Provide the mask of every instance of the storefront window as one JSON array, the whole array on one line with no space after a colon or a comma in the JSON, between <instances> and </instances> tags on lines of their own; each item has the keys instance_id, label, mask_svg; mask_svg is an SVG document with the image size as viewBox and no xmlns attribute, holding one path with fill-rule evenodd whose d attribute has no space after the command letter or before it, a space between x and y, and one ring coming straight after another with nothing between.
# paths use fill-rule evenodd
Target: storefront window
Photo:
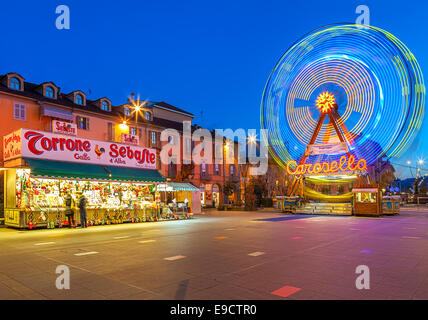
<instances>
[{"instance_id":1,"label":"storefront window","mask_svg":"<svg viewBox=\"0 0 428 320\"><path fill-rule=\"evenodd\" d=\"M376 193L366 192L360 192L356 193L356 201L360 203L375 203L376 201Z\"/></svg>"}]
</instances>

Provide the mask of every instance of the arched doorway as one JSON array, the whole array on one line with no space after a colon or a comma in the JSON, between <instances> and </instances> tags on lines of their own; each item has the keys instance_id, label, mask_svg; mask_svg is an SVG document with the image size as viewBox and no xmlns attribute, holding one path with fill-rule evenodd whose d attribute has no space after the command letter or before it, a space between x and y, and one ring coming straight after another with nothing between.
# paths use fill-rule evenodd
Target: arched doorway
<instances>
[{"instance_id":1,"label":"arched doorway","mask_svg":"<svg viewBox=\"0 0 428 320\"><path fill-rule=\"evenodd\" d=\"M223 196L221 190L221 186L218 184L216 183L212 185L212 193L213 205L216 207L223 203Z\"/></svg>"},{"instance_id":2,"label":"arched doorway","mask_svg":"<svg viewBox=\"0 0 428 320\"><path fill-rule=\"evenodd\" d=\"M199 188L200 192L200 196L201 206L204 207L206 206L206 201L205 186L204 184L200 184Z\"/></svg>"}]
</instances>

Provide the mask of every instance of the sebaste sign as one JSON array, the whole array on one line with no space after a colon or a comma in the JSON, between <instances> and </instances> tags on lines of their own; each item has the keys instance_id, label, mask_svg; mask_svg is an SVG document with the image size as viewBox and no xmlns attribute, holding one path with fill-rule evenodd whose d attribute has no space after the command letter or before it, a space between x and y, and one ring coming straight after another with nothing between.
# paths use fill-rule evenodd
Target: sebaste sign
<instances>
[{"instance_id":1,"label":"sebaste sign","mask_svg":"<svg viewBox=\"0 0 428 320\"><path fill-rule=\"evenodd\" d=\"M19 129L16 133L20 138L21 144L20 148L21 152L19 156L23 157L70 162L74 162L129 167L151 169L156 169L156 153L154 149L140 147L111 142L93 140L82 138L60 135L41 131L25 129Z\"/></svg>"},{"instance_id":2,"label":"sebaste sign","mask_svg":"<svg viewBox=\"0 0 428 320\"><path fill-rule=\"evenodd\" d=\"M71 123L57 120L52 120L52 131L55 133L70 135L76 136L77 134L77 126L75 123Z\"/></svg>"},{"instance_id":3,"label":"sebaste sign","mask_svg":"<svg viewBox=\"0 0 428 320\"><path fill-rule=\"evenodd\" d=\"M122 133L122 143L135 145L139 145L139 137L135 135L130 134Z\"/></svg>"}]
</instances>

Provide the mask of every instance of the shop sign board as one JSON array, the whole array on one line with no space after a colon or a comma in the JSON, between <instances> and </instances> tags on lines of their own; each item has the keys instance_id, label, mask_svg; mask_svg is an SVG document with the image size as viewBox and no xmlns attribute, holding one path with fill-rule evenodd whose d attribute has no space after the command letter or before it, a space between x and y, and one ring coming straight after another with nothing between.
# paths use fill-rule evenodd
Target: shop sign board
<instances>
[{"instance_id":1,"label":"shop sign board","mask_svg":"<svg viewBox=\"0 0 428 320\"><path fill-rule=\"evenodd\" d=\"M313 164L307 163L297 165L297 162L293 160L288 162L287 161L286 170L289 175L308 175L331 174L348 172L352 172L367 171L367 161L363 158L357 160L354 155L350 155L350 157L342 156L339 161L325 162L317 162Z\"/></svg>"},{"instance_id":2,"label":"shop sign board","mask_svg":"<svg viewBox=\"0 0 428 320\"><path fill-rule=\"evenodd\" d=\"M135 145L139 145L139 137L135 135L130 134L122 133L122 143Z\"/></svg>"},{"instance_id":3,"label":"shop sign board","mask_svg":"<svg viewBox=\"0 0 428 320\"><path fill-rule=\"evenodd\" d=\"M77 124L68 122L56 120L52 120L52 131L55 133L70 135L76 136L77 134Z\"/></svg>"},{"instance_id":4,"label":"shop sign board","mask_svg":"<svg viewBox=\"0 0 428 320\"><path fill-rule=\"evenodd\" d=\"M21 134L20 129L16 131L11 133L10 134L3 137L3 157L4 161L10 160L21 156Z\"/></svg>"},{"instance_id":5,"label":"shop sign board","mask_svg":"<svg viewBox=\"0 0 428 320\"><path fill-rule=\"evenodd\" d=\"M74 162L90 164L94 164L149 169L156 170L156 150L137 146L126 145L119 143L95 140L56 134L41 131L26 129L21 129L16 133L20 140L20 154L16 156L31 158L69 162ZM4 139L9 137L5 135Z\"/></svg>"}]
</instances>

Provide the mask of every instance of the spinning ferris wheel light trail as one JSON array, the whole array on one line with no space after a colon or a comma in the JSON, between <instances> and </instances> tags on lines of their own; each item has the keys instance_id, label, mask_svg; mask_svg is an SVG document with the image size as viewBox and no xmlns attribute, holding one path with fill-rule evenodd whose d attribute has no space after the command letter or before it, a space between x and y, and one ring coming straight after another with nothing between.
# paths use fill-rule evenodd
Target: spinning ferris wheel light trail
<instances>
[{"instance_id":1,"label":"spinning ferris wheel light trail","mask_svg":"<svg viewBox=\"0 0 428 320\"><path fill-rule=\"evenodd\" d=\"M274 160L284 168L296 169L298 165L313 166L319 163L339 164L344 156L349 160L352 155L356 161L364 159L368 167L374 165L379 158L388 159L402 155L412 142L420 128L424 114L425 100L425 85L420 67L415 57L400 40L390 33L377 27L349 24L339 24L322 27L311 32L291 46L280 59L270 75L264 90L261 106L261 127L269 133L264 138L269 146L269 151Z\"/></svg>"}]
</instances>

